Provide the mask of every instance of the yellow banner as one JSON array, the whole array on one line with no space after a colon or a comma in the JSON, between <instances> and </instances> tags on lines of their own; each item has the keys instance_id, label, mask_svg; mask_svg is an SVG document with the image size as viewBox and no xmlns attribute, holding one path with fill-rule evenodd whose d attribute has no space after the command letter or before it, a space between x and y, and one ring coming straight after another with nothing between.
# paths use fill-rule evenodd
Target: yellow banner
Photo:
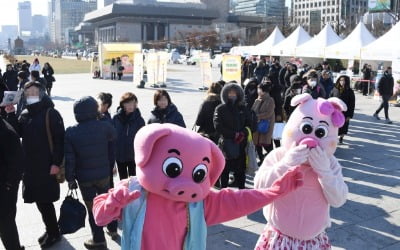
<instances>
[{"instance_id":1,"label":"yellow banner","mask_svg":"<svg viewBox=\"0 0 400 250\"><path fill-rule=\"evenodd\" d=\"M126 74L133 74L134 56L135 53L141 53L141 44L127 43L111 43L109 44L101 44L101 64L103 76L106 78L110 75L111 61L114 58L116 61L119 57L121 60L123 68L124 66L123 73Z\"/></svg>"},{"instance_id":2,"label":"yellow banner","mask_svg":"<svg viewBox=\"0 0 400 250\"><path fill-rule=\"evenodd\" d=\"M222 79L226 82L232 81L236 81L239 85L241 82L241 57L239 56L229 55L225 55L223 56L222 67Z\"/></svg>"}]
</instances>

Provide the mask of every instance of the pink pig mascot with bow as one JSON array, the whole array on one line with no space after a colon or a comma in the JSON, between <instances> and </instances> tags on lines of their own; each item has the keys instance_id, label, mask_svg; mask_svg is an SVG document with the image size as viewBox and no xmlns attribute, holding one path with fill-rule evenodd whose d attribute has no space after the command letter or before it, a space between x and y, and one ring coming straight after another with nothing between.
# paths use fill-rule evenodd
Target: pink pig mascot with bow
<instances>
[{"instance_id":1,"label":"pink pig mascot with bow","mask_svg":"<svg viewBox=\"0 0 400 250\"><path fill-rule=\"evenodd\" d=\"M344 123L345 119L342 112L348 108L339 98L321 99L314 100L309 94L303 94L292 98L291 106L298 106L292 114L283 132L282 141L282 147L274 150L267 156L255 177L255 188L269 188L272 183L292 168L300 168L303 174L303 186L283 197L276 200L264 208L264 215L268 222L256 245L255 250L268 249L294 249L311 250L331 249L325 229L330 226L330 219L329 210L330 206L339 207L345 203L348 191L342 175L342 168L333 154L336 150L338 130Z\"/></svg>"},{"instance_id":2,"label":"pink pig mascot with bow","mask_svg":"<svg viewBox=\"0 0 400 250\"><path fill-rule=\"evenodd\" d=\"M223 155L214 143L194 132L171 124L151 124L141 129L137 134L134 142L135 158L137 166L137 176L120 182L117 186L106 194L100 195L94 199L93 212L97 225L105 225L117 218L122 219L122 234L121 249L126 250L158 250L162 249L175 250L187 249L196 250L206 250L207 226L221 223L251 213L290 192L302 185L302 175L298 169L290 170L279 178L268 188L256 190L245 190L235 191L227 189L218 192L211 189L223 170L225 163Z\"/></svg>"}]
</instances>

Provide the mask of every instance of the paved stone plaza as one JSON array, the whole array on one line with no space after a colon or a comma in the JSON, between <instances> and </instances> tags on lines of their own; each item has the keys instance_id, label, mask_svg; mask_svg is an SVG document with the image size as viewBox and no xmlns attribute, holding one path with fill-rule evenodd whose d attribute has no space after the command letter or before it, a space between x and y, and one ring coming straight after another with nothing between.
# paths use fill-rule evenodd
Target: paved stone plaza
<instances>
[{"instance_id":1,"label":"paved stone plaza","mask_svg":"<svg viewBox=\"0 0 400 250\"><path fill-rule=\"evenodd\" d=\"M390 114L393 124L388 125L381 121L376 121L371 115L380 103L370 97L365 97L360 94L356 94L356 114L350 125L350 134L344 139L345 144L338 147L336 154L343 166L343 172L350 191L346 204L340 208L331 210L332 226L328 231L334 249L400 249L400 108L390 107ZM153 107L153 98L154 88L137 89L131 81L93 80L90 74L58 75L56 70L56 81L52 93L56 107L63 116L66 127L75 123L72 107L74 100L85 95L95 96L102 91L112 93L114 97L111 112L115 112L120 96L127 91L133 91L138 97L140 110L146 122ZM205 94L197 89L201 87L199 70L196 66L169 65L167 89L173 101L183 115L188 128L192 128L200 104ZM208 228L208 250L237 249L253 249L255 243L265 224L265 220L260 211L246 217ZM21 197L18 202L17 222L22 243L28 249L40 249L36 239L44 232L44 226L35 205L31 204L24 204ZM53 249L67 250L72 249L84 249L83 242L91 236L88 221L85 228L72 235L66 235L62 242L56 245ZM64 183L61 190L61 200L56 203L57 213L68 188ZM119 249L119 245L106 236L109 249ZM219 79L219 69L213 69L214 80ZM248 185L252 185L250 176ZM4 249L1 243L0 249Z\"/></svg>"}]
</instances>

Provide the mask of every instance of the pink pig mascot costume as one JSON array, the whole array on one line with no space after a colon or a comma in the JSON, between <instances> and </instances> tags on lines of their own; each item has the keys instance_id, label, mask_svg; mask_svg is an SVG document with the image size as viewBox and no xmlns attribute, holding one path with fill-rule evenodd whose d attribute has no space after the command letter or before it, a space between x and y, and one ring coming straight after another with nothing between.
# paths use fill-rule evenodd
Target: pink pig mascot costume
<instances>
[{"instance_id":1,"label":"pink pig mascot costume","mask_svg":"<svg viewBox=\"0 0 400 250\"><path fill-rule=\"evenodd\" d=\"M162 249L175 250L186 249L197 250L206 250L207 226L216 224L236 218L255 211L302 185L302 175L298 169L288 171L275 181L270 188L255 190L245 190L235 191L227 189L218 192L211 189L223 170L225 161L222 154L215 144L192 131L170 124L151 124L143 128L137 133L134 144L135 156L137 167L137 176L120 182L114 189L95 198L93 208L94 219L98 225L105 225L117 218L122 220L122 234L121 249L126 250L158 250Z\"/></svg>"},{"instance_id":2,"label":"pink pig mascot costume","mask_svg":"<svg viewBox=\"0 0 400 250\"><path fill-rule=\"evenodd\" d=\"M330 226L329 206L340 207L345 203L348 191L347 186L344 182L341 167L334 155L337 143L338 128L344 124L345 119L342 112L348 108L339 98L321 99L314 100L309 94L303 94L292 98L291 106L299 105L292 114L283 132L282 141L282 147L274 150L267 156L255 177L255 188L269 188L273 182L278 179L286 172L294 167L300 168L303 174L303 186L283 197L276 200L264 208L264 215L268 222L264 231L257 242L255 249L287 249L318 250L331 248L325 229Z\"/></svg>"}]
</instances>

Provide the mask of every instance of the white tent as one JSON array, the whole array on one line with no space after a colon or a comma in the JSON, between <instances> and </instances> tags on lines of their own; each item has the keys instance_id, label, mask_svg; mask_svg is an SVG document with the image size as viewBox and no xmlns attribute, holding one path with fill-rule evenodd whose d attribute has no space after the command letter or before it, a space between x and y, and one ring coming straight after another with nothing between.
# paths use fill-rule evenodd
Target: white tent
<instances>
[{"instance_id":1,"label":"white tent","mask_svg":"<svg viewBox=\"0 0 400 250\"><path fill-rule=\"evenodd\" d=\"M361 49L361 58L364 60L374 60L387 61L391 61L396 57L395 53L396 53L395 47L396 49L399 45L400 33L400 23L398 23L390 30L385 34L379 38L375 41L366 46Z\"/></svg>"},{"instance_id":2,"label":"white tent","mask_svg":"<svg viewBox=\"0 0 400 250\"><path fill-rule=\"evenodd\" d=\"M330 46L326 47L325 52L325 58L344 59L349 59L360 60L361 48L367 45L376 40L373 36L368 30L362 22L360 22L350 35L342 41Z\"/></svg>"},{"instance_id":3,"label":"white tent","mask_svg":"<svg viewBox=\"0 0 400 250\"><path fill-rule=\"evenodd\" d=\"M325 56L325 49L326 47L342 41L342 39L333 31L332 27L328 24L320 32L320 33L307 42L300 46L296 48L296 56L299 57L305 57L324 58Z\"/></svg>"},{"instance_id":4,"label":"white tent","mask_svg":"<svg viewBox=\"0 0 400 250\"><path fill-rule=\"evenodd\" d=\"M295 56L295 48L303 44L311 39L310 35L300 26L295 30L295 31L284 40L273 47L271 51L271 55L280 56Z\"/></svg>"},{"instance_id":5,"label":"white tent","mask_svg":"<svg viewBox=\"0 0 400 250\"><path fill-rule=\"evenodd\" d=\"M267 55L271 55L271 51L272 47L284 40L285 38L278 27L276 26L272 33L269 35L267 39L253 47L252 50L252 54L255 55L263 55L263 56Z\"/></svg>"}]
</instances>

